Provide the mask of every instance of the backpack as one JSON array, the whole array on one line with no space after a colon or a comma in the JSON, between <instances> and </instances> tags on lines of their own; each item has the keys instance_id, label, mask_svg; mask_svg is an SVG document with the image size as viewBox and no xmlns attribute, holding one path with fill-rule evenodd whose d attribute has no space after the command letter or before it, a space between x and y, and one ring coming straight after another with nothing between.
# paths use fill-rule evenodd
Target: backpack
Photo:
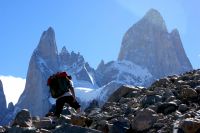
<instances>
[{"instance_id":1,"label":"backpack","mask_svg":"<svg viewBox=\"0 0 200 133\"><path fill-rule=\"evenodd\" d=\"M49 86L50 92L53 98L57 98L63 95L64 93L69 91L71 86L71 83L66 72L59 72L55 74L54 74L48 78L47 85Z\"/></svg>"}]
</instances>

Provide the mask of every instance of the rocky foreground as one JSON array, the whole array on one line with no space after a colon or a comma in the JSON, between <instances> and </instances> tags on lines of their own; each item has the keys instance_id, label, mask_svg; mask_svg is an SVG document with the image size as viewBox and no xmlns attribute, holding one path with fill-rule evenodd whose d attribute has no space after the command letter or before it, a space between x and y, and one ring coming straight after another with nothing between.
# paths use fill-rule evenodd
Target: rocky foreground
<instances>
[{"instance_id":1,"label":"rocky foreground","mask_svg":"<svg viewBox=\"0 0 200 133\"><path fill-rule=\"evenodd\" d=\"M62 116L58 118L51 116L41 118L37 117L32 117L28 110L25 109L17 114L15 119L10 126L0 127L0 132L17 133L27 132L36 133L61 133L65 132L76 133L98 133L102 132L107 133L157 133L155 132L164 133L199 133L200 131L200 70L193 70L195 71L188 72L181 75L174 75L159 80L153 83L149 88L145 88L130 86L122 86L115 92L111 96L108 101L103 107L99 107L97 102L93 101L83 114L75 114L72 109L64 109Z\"/></svg>"}]
</instances>

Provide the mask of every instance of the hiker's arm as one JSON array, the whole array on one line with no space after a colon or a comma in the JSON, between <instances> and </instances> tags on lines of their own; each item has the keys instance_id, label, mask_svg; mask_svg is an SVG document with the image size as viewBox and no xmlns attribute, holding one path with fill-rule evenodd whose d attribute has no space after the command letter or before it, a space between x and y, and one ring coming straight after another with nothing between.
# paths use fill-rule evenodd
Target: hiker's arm
<instances>
[{"instance_id":1,"label":"hiker's arm","mask_svg":"<svg viewBox=\"0 0 200 133\"><path fill-rule=\"evenodd\" d=\"M72 81L71 82L70 89L72 94L74 98L76 98L75 95L74 89Z\"/></svg>"},{"instance_id":2,"label":"hiker's arm","mask_svg":"<svg viewBox=\"0 0 200 133\"><path fill-rule=\"evenodd\" d=\"M75 96L74 87L71 86L70 89L72 94L75 99L76 97Z\"/></svg>"}]
</instances>

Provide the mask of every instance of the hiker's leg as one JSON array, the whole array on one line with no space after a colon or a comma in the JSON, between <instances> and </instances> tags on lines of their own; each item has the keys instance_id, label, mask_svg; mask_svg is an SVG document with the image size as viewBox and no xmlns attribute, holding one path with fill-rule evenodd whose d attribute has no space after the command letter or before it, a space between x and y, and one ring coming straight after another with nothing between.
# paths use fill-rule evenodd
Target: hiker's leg
<instances>
[{"instance_id":1,"label":"hiker's leg","mask_svg":"<svg viewBox=\"0 0 200 133\"><path fill-rule=\"evenodd\" d=\"M60 117L60 115L62 112L63 107L65 103L65 97L62 97L56 100L56 107L55 116Z\"/></svg>"},{"instance_id":2,"label":"hiker's leg","mask_svg":"<svg viewBox=\"0 0 200 133\"><path fill-rule=\"evenodd\" d=\"M76 98L75 100L73 96L67 96L67 101L66 102L79 113L80 111L80 106L81 108L80 104L76 101Z\"/></svg>"}]
</instances>

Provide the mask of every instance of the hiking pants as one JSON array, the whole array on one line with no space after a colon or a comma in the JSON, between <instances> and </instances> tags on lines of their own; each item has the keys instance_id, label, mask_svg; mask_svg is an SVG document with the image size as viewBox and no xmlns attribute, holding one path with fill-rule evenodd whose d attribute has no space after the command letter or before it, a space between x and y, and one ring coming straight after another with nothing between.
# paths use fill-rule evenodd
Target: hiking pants
<instances>
[{"instance_id":1,"label":"hiking pants","mask_svg":"<svg viewBox=\"0 0 200 133\"><path fill-rule=\"evenodd\" d=\"M61 114L65 103L70 104L68 105L76 110L81 107L80 106L79 104L73 96L64 96L59 98L56 100L56 107L55 116L60 117L60 113Z\"/></svg>"}]
</instances>

